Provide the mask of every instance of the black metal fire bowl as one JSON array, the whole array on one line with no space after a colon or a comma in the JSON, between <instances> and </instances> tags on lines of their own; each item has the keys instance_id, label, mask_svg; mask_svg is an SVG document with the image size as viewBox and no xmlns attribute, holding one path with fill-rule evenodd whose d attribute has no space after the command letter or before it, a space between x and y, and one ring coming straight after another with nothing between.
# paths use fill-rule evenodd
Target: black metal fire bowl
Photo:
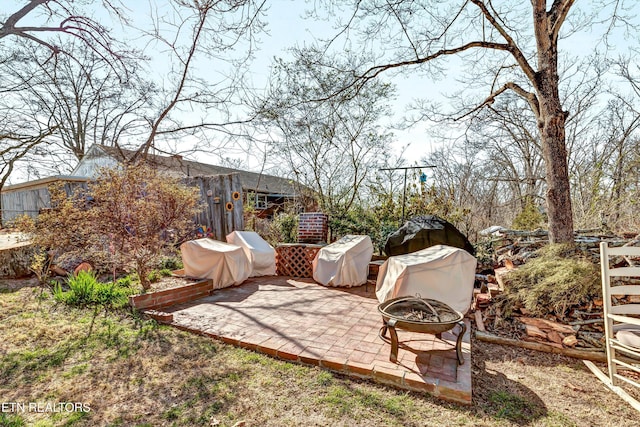
<instances>
[{"instance_id":1,"label":"black metal fire bowl","mask_svg":"<svg viewBox=\"0 0 640 427\"><path fill-rule=\"evenodd\" d=\"M403 296L386 301L378 305L378 311L382 314L383 324L379 334L382 340L391 344L390 362L397 363L398 346L399 342L396 329L400 329L405 331L431 334L440 339L442 333L453 329L457 324L462 329L458 334L456 344L456 355L460 365L464 363L461 348L462 339L466 331L466 326L463 320L463 315L442 302L436 300ZM390 333L390 338L386 337L387 329Z\"/></svg>"}]
</instances>

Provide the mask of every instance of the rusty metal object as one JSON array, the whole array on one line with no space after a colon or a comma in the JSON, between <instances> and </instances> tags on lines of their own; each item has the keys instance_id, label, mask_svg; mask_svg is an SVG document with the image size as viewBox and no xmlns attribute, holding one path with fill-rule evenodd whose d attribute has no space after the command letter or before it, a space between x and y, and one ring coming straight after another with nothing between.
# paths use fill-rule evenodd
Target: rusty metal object
<instances>
[{"instance_id":1,"label":"rusty metal object","mask_svg":"<svg viewBox=\"0 0 640 427\"><path fill-rule=\"evenodd\" d=\"M454 328L457 324L461 330L457 335L456 346L456 355L460 365L464 363L461 348L462 339L466 331L466 326L463 321L463 315L442 302L436 300L417 297L399 297L384 302L378 305L378 311L382 314L383 324L380 330L379 336L382 340L391 344L390 362L397 363L397 358L399 341L396 329L400 329L406 331L432 334L441 340L441 334ZM391 338L386 337L388 330Z\"/></svg>"}]
</instances>

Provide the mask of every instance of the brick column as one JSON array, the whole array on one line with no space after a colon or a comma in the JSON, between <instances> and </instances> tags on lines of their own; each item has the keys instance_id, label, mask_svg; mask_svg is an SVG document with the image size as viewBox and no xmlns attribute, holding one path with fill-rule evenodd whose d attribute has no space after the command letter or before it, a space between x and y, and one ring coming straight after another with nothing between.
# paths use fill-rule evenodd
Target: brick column
<instances>
[{"instance_id":1,"label":"brick column","mask_svg":"<svg viewBox=\"0 0 640 427\"><path fill-rule=\"evenodd\" d=\"M314 243L327 242L328 228L328 218L326 214L319 212L314 212L310 213L303 213L299 214L298 233L298 243Z\"/></svg>"}]
</instances>

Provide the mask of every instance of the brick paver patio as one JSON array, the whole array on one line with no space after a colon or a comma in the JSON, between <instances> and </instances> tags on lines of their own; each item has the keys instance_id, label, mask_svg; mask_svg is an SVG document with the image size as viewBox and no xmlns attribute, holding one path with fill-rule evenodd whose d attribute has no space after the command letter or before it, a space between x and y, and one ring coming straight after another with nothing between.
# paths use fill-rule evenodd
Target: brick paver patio
<instances>
[{"instance_id":1,"label":"brick paver patio","mask_svg":"<svg viewBox=\"0 0 640 427\"><path fill-rule=\"evenodd\" d=\"M325 288L309 279L295 279L277 276L248 279L241 286L217 290L211 296L163 310L173 313L173 326L219 339L228 343L264 353L279 358L318 366L344 374L372 379L379 382L410 390L425 391L443 399L467 404L471 403L471 367L469 327L463 341L464 364L457 367L454 334L443 333L444 342L431 335L398 331L401 343L397 364L389 362L390 346L377 336L383 321L377 310L378 301L375 297L375 286L371 284L351 289Z\"/></svg>"}]
</instances>

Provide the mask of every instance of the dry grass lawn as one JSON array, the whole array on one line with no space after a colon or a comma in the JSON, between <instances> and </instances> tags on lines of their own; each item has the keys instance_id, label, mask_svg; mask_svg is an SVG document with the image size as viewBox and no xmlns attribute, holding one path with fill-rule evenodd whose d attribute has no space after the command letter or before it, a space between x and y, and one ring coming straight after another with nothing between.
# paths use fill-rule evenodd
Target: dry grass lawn
<instances>
[{"instance_id":1,"label":"dry grass lawn","mask_svg":"<svg viewBox=\"0 0 640 427\"><path fill-rule=\"evenodd\" d=\"M375 384L342 377L317 368L295 365L183 332L123 313L118 314L71 309L54 303L51 297L37 289L0 284L0 400L5 412L0 414L0 425L75 426L306 426L504 426L512 425L551 426L637 426L640 415L607 389L577 360L479 342L473 342L473 405L469 407L448 404L425 395L396 390ZM28 410L28 403L38 404L42 408L62 402L75 402L89 406L89 412L37 412ZM26 410L5 411L11 403L25 403Z\"/></svg>"}]
</instances>

